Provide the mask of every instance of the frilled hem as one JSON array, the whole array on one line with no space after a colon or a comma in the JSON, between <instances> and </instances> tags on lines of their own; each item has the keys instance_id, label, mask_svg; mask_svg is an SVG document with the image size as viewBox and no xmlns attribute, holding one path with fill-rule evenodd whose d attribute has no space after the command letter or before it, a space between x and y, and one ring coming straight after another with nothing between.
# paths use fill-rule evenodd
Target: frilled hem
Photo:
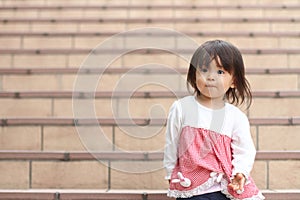
<instances>
[{"instance_id":1,"label":"frilled hem","mask_svg":"<svg viewBox=\"0 0 300 200\"><path fill-rule=\"evenodd\" d=\"M189 198L193 196L200 195L215 184L215 179L213 178L209 178L208 181L207 181L201 185L191 190L186 191L172 190L169 189L167 195L168 197L179 198ZM264 200L265 198L262 194L261 192L253 196L248 198L240 199L234 197L228 192L227 188L228 182L224 179L221 180L221 185L222 189L221 192L226 195L226 197L230 199L231 200Z\"/></svg>"},{"instance_id":2,"label":"frilled hem","mask_svg":"<svg viewBox=\"0 0 300 200\"><path fill-rule=\"evenodd\" d=\"M186 191L172 190L169 189L167 195L168 197L181 198L188 198L193 196L198 195L202 193L211 187L215 184L215 182L213 178L209 178L206 182L199 186L191 190Z\"/></svg>"}]
</instances>

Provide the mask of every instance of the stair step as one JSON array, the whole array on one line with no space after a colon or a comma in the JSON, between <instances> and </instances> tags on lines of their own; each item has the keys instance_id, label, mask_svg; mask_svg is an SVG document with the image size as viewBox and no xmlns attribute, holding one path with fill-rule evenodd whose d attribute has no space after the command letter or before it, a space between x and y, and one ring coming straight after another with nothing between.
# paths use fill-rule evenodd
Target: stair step
<instances>
[{"instance_id":1,"label":"stair step","mask_svg":"<svg viewBox=\"0 0 300 200\"><path fill-rule=\"evenodd\" d=\"M181 32L189 36L200 37L248 37L252 38L261 37L279 37L298 38L300 35L299 31L291 32L253 32L247 31L241 32L221 31L223 32L217 31L183 31ZM118 34L120 32L104 31L98 32L94 31L90 31L86 30L85 32L44 32L38 31L34 32L28 31L18 32L8 31L0 32L0 36L3 37L48 37L80 37L103 36L107 37ZM175 34L169 33L150 33L146 32L143 34L139 32L139 36L147 36L151 35L151 37L166 37L175 36ZM125 35L128 37L135 37L138 35L135 33L129 33Z\"/></svg>"},{"instance_id":2,"label":"stair step","mask_svg":"<svg viewBox=\"0 0 300 200\"><path fill-rule=\"evenodd\" d=\"M212 23L216 22L229 23L248 23L252 22L257 23L265 22L270 23L277 22L281 23L285 22L292 23L296 23L300 22L300 18L296 17L295 18L291 17L251 17L247 18L229 17L207 17L203 18L191 17L182 17L178 18L172 17L173 18L167 17L145 18L24 18L20 18L14 17L16 18L0 18L0 22L5 24L10 23L41 23L39 22L46 23L151 23L196 23L207 22Z\"/></svg>"},{"instance_id":3,"label":"stair step","mask_svg":"<svg viewBox=\"0 0 300 200\"><path fill-rule=\"evenodd\" d=\"M183 5L170 4L162 5L144 5L132 4L128 5L126 4L112 5L106 4L93 2L93 5L78 5L74 4L74 5L70 4L48 5L16 5L4 6L0 7L0 10L36 10L34 9L43 10L53 10L76 9L95 10L104 9L102 10L110 9L114 10L114 9L118 10L129 9L144 9L148 10L155 9L174 9L178 10L178 9L182 10L213 9L238 9L236 10L245 9L256 9L289 10L299 9L300 7L298 4L288 4L284 3L272 4L259 4L261 5L253 4L241 4L237 5L233 4L215 5L191 5L187 4Z\"/></svg>"},{"instance_id":4,"label":"stair step","mask_svg":"<svg viewBox=\"0 0 300 200\"><path fill-rule=\"evenodd\" d=\"M63 54L67 55L74 54L72 55L82 54L87 55L93 50L94 55L101 54L117 54L132 51L132 49L125 49L127 48L119 49L108 48L106 49L95 49L95 50L87 48L73 49L74 48L68 49L69 48L61 49L54 49L48 48L50 49L0 49L0 54L27 55L59 55ZM249 55L263 55L292 54L300 54L300 48L288 49L281 48L261 49L241 49L240 50L242 54ZM133 52L131 54L143 55L164 54L168 54L170 53L165 51L168 50L168 51L186 54L193 53L195 49L171 49L166 46L166 50L152 49L140 49Z\"/></svg>"},{"instance_id":5,"label":"stair step","mask_svg":"<svg viewBox=\"0 0 300 200\"><path fill-rule=\"evenodd\" d=\"M99 118L95 119L91 118L83 118L79 119L71 118L60 118L56 117L48 118L37 118L27 117L25 118L0 118L0 126L9 126L36 125L45 126L43 125L52 126L74 126L75 124L79 126L90 125L112 126L128 125L128 126L132 125L147 126L147 125L158 126L165 125L166 119L161 119L157 118L153 119L141 118L128 119L124 118ZM289 126L296 125L300 125L300 117L277 117L275 118L250 118L249 120L251 125L291 125Z\"/></svg>"},{"instance_id":6,"label":"stair step","mask_svg":"<svg viewBox=\"0 0 300 200\"><path fill-rule=\"evenodd\" d=\"M145 99L154 98L166 98L183 97L189 95L189 93L182 91L171 92L169 91L138 91L134 92L126 91L116 91L110 92L112 91L88 92L64 91L28 91L12 92L8 91L8 92L2 91L4 92L0 92L0 98L20 99L33 98L51 98L67 99L71 98L86 99L94 98L96 99L101 98L107 99L128 98L132 99L133 98L141 98ZM254 98L300 98L300 91L253 91L252 94Z\"/></svg>"},{"instance_id":7,"label":"stair step","mask_svg":"<svg viewBox=\"0 0 300 200\"><path fill-rule=\"evenodd\" d=\"M167 200L171 199L166 196L166 190L110 190L106 191L102 190L50 190L42 189L40 190L0 190L0 199L11 200L59 200L83 200L81 199L90 200L121 200L125 199L130 200ZM262 190L263 195L269 200L300 200L300 190Z\"/></svg>"},{"instance_id":8,"label":"stair step","mask_svg":"<svg viewBox=\"0 0 300 200\"><path fill-rule=\"evenodd\" d=\"M0 75L27 75L50 74L94 74L98 73L111 74L121 74L129 72L139 74L167 74L174 73L186 74L188 69L184 68L177 68L174 70L163 68L142 68L136 69L132 72L132 68L126 67L114 67L104 68L98 67L100 68L0 68ZM246 74L253 75L265 75L300 74L300 68L246 68Z\"/></svg>"},{"instance_id":9,"label":"stair step","mask_svg":"<svg viewBox=\"0 0 300 200\"><path fill-rule=\"evenodd\" d=\"M80 161L93 160L98 159L96 160L123 161L129 160L132 161L161 161L163 158L163 152L114 152L116 151L108 152L74 152L44 151L46 152L38 151L12 151L0 150L0 160L40 160L63 161ZM256 160L300 160L300 151L258 151L256 156Z\"/></svg>"}]
</instances>

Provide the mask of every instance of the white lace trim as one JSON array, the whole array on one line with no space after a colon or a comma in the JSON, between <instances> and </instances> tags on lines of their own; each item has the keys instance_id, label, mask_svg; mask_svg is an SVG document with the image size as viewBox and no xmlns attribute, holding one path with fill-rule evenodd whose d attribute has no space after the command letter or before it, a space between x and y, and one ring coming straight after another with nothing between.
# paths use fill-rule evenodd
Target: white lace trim
<instances>
[{"instance_id":1,"label":"white lace trim","mask_svg":"<svg viewBox=\"0 0 300 200\"><path fill-rule=\"evenodd\" d=\"M213 186L216 180L215 177L210 177L206 182L199 186L191 190L186 191L172 190L169 189L167 195L168 197L181 198L188 198L193 196L198 195L209 189L209 188ZM221 192L226 195L226 197L232 200L241 200L234 197L228 192L227 188L228 182L223 178L222 177L221 184L222 190ZM258 194L252 197L243 199L244 200L264 200L265 198L260 191Z\"/></svg>"},{"instance_id":2,"label":"white lace trim","mask_svg":"<svg viewBox=\"0 0 300 200\"><path fill-rule=\"evenodd\" d=\"M215 182L215 179L213 178L209 178L206 182L199 186L191 190L186 191L172 190L169 189L167 195L168 197L181 198L188 198L199 194L213 186Z\"/></svg>"}]
</instances>

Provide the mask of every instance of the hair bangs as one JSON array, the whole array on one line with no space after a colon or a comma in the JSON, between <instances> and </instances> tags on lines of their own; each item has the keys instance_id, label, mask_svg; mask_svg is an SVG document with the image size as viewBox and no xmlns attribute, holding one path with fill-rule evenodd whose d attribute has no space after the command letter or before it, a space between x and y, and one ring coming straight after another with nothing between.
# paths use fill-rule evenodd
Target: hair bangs
<instances>
[{"instance_id":1,"label":"hair bangs","mask_svg":"<svg viewBox=\"0 0 300 200\"><path fill-rule=\"evenodd\" d=\"M202 48L198 48L195 54L197 56L193 56L192 61L191 59L191 64L194 68L195 70L200 69L202 69L204 67L209 67L210 63L214 60L214 57L205 50L207 49Z\"/></svg>"}]
</instances>

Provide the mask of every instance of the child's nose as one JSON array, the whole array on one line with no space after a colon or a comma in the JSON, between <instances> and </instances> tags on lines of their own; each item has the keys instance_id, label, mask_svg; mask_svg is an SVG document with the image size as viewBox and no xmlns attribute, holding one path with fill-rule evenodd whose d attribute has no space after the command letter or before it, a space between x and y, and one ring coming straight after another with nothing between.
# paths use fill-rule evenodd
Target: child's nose
<instances>
[{"instance_id":1,"label":"child's nose","mask_svg":"<svg viewBox=\"0 0 300 200\"><path fill-rule=\"evenodd\" d=\"M209 72L208 74L207 72L207 76L206 79L211 81L215 80L215 74L213 72Z\"/></svg>"}]
</instances>

